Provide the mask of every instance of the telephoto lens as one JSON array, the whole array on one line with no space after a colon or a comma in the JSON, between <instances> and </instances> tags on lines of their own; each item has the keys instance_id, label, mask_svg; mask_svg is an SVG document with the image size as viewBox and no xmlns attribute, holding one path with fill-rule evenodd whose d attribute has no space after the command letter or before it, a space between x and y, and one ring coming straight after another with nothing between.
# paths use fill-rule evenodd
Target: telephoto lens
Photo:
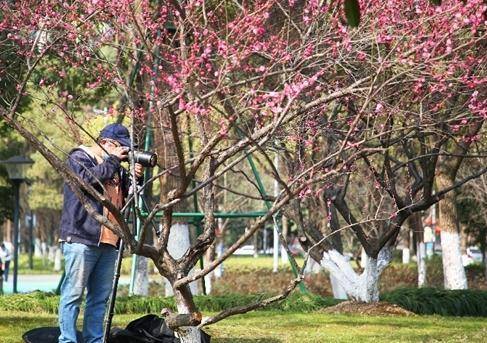
<instances>
[{"instance_id":1,"label":"telephoto lens","mask_svg":"<svg viewBox=\"0 0 487 343\"><path fill-rule=\"evenodd\" d=\"M157 156L155 153L144 151L134 151L129 153L129 158L133 159L134 163L138 163L145 167L150 168L154 168L157 164Z\"/></svg>"}]
</instances>

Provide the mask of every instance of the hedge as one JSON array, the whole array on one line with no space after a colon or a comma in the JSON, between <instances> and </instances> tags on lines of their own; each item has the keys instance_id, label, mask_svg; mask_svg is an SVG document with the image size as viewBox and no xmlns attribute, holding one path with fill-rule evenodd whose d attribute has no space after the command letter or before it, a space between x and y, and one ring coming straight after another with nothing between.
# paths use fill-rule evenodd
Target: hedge
<instances>
[{"instance_id":1,"label":"hedge","mask_svg":"<svg viewBox=\"0 0 487 343\"><path fill-rule=\"evenodd\" d=\"M37 292L26 294L20 294L0 296L0 310L9 311L17 311L40 312L57 313L59 297L53 293ZM115 309L115 313L119 314L142 313L159 313L162 308L176 309L173 297L166 297L122 296L117 298ZM341 301L328 297L322 297L311 294L302 294L295 292L286 299L278 303L273 304L263 309L264 311L269 309L296 312L312 312L324 307L335 305ZM199 310L205 312L215 312L232 307L246 305L268 297L268 295L252 295L230 294L223 296L195 296L194 301Z\"/></svg>"},{"instance_id":2,"label":"hedge","mask_svg":"<svg viewBox=\"0 0 487 343\"><path fill-rule=\"evenodd\" d=\"M462 316L487 317L487 291L475 290L444 290L432 288L402 288L383 294L381 300L396 304L404 308L417 314L423 314L427 315L436 314L446 316Z\"/></svg>"}]
</instances>

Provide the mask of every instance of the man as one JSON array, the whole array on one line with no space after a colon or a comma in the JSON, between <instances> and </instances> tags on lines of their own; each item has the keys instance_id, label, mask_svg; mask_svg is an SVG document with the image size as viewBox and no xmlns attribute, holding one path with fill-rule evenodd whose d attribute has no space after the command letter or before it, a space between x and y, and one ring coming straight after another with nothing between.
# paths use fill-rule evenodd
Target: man
<instances>
[{"instance_id":1,"label":"man","mask_svg":"<svg viewBox=\"0 0 487 343\"><path fill-rule=\"evenodd\" d=\"M11 255L10 251L5 244L3 241L0 245L0 261L3 261L3 270L4 276L3 278L5 282L8 282L9 267L11 259ZM0 269L1 267L1 262L0 264Z\"/></svg>"},{"instance_id":2,"label":"man","mask_svg":"<svg viewBox=\"0 0 487 343\"><path fill-rule=\"evenodd\" d=\"M61 295L59 307L60 343L77 342L76 335L76 321L78 317L84 289L87 289L83 328L83 339L85 343L102 342L103 334L103 322L108 298L111 290L114 266L117 254L118 237L107 228L100 225L86 210L69 186L65 184L64 189L64 201L60 229L60 237L65 263L65 278L61 287ZM128 130L122 124L110 124L101 131L96 145L89 147L81 146L71 151L68 158L67 165L86 182L105 194L116 207L121 208L128 191L129 178L124 169L120 167L120 162L126 160L130 143ZM93 198L86 193L87 201L101 214L103 214L113 221L113 216ZM141 164L135 164L135 173L139 178L142 174L142 168Z\"/></svg>"}]
</instances>

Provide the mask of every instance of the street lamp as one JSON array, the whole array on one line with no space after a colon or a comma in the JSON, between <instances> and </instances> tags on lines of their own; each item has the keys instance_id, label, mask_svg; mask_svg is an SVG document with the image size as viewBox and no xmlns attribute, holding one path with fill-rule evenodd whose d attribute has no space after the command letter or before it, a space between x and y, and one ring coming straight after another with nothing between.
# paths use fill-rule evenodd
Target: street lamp
<instances>
[{"instance_id":1,"label":"street lamp","mask_svg":"<svg viewBox=\"0 0 487 343\"><path fill-rule=\"evenodd\" d=\"M19 223L20 202L19 201L19 191L21 183L26 179L26 173L30 165L34 163L31 159L21 156L14 156L6 160L0 161L0 164L4 165L13 184L15 201L14 208L14 258L13 281L13 293L17 293L17 285L18 263Z\"/></svg>"}]
</instances>

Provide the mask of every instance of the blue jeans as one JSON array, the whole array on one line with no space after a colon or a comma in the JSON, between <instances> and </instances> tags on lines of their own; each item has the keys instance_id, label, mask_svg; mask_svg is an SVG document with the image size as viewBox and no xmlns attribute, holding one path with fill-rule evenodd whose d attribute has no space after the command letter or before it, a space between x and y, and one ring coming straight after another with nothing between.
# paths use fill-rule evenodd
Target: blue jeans
<instances>
[{"instance_id":1,"label":"blue jeans","mask_svg":"<svg viewBox=\"0 0 487 343\"><path fill-rule=\"evenodd\" d=\"M85 311L84 311L83 334L84 343L95 343L102 342L103 334L103 325L107 301L111 293L114 266L118 252L114 247L106 245L96 246L89 246L79 243L63 243L63 253L65 261L65 278L62 284L59 308L59 322L61 333L58 343L76 343L76 323L79 313L84 289L87 288Z\"/></svg>"}]
</instances>

